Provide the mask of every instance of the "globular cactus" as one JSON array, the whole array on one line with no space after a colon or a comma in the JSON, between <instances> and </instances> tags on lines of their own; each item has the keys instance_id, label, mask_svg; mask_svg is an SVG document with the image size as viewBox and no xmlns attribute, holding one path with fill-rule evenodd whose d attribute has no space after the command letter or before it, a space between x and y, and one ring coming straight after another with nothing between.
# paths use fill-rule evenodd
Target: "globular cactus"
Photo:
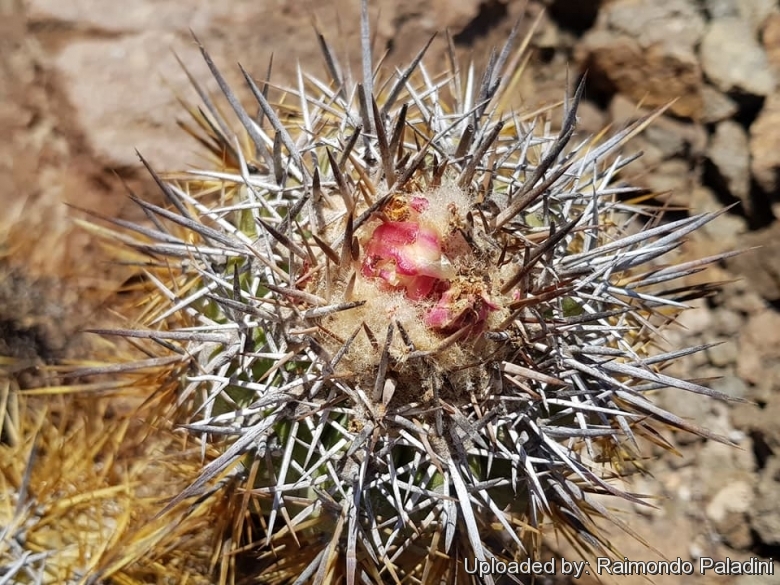
<instances>
[{"instance_id":1,"label":"globular cactus","mask_svg":"<svg viewBox=\"0 0 780 585\"><path fill-rule=\"evenodd\" d=\"M652 403L651 392L664 386L726 399L704 386L661 373L669 362L703 348L657 349L658 332L675 319L687 300L708 293L707 286L688 286L681 280L717 259L663 263L688 234L716 217L707 213L666 222L643 194L615 180L627 163L620 150L653 116L605 137L579 137L575 132L583 82L563 103L559 132L551 131L556 108L529 114L506 109L504 102L518 84L522 50L514 50L515 32L479 78L470 66L462 75L454 57L445 75L431 75L422 63L426 46L405 70L374 74L364 1L363 83L351 83L321 35L330 80L299 76L297 87L286 91L283 110L268 101L268 84L243 72L256 104L243 106L203 47L202 54L239 124L238 137L221 105L196 83L204 107L189 109L196 126L184 124L213 155L213 167L170 175L153 174L170 206L163 207L138 199L150 222L136 225L116 220L109 237L136 251L151 290L142 316L146 326L102 332L155 343L177 358L167 362L176 385L167 397L182 425L219 456L207 459L197 478L169 504L226 496L237 502L220 545L232 572L241 570L246 583L494 583L499 576L470 574L465 563L535 557L545 532L560 531L584 549L608 553L613 549L593 520L612 516L595 493L640 501L612 481L630 471L643 437L660 444L657 424L718 438Z\"/></svg>"}]
</instances>

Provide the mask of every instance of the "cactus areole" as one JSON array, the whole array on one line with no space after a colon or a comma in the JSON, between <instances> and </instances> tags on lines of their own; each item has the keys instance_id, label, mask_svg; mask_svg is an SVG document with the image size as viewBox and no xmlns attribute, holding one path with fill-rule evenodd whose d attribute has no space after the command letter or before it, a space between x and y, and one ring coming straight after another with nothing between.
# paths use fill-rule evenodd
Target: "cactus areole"
<instances>
[{"instance_id":1,"label":"cactus areole","mask_svg":"<svg viewBox=\"0 0 780 585\"><path fill-rule=\"evenodd\" d=\"M593 493L636 499L611 481L630 470L643 436L657 440L656 424L715 437L652 403L652 390L667 387L724 398L706 387L662 373L665 363L700 349L664 348L653 341L692 298L709 290L680 280L715 259L675 264L669 257L685 236L715 217L707 213L664 223L646 200L615 180L629 160L620 156L625 141L651 120L646 119L599 141L574 132L582 84L563 102L560 128L554 129L555 108L530 116L505 104L518 82L515 30L481 75L464 66L434 77L422 64L427 45L407 68L374 75L368 39L363 42L363 83L352 84L322 37L330 79L300 76L296 86L284 93L285 110L274 109L277 89L245 72L255 103L242 105L206 51L203 56L227 101L191 109L192 122L184 125L213 153L214 166L166 176L152 172L171 204L170 209L139 201L154 225L122 227L122 239L144 255L154 302L146 330L114 332L162 341L188 366L175 398L179 423L223 454L205 464L202 475L170 505L196 497L233 498L243 506L223 538L224 558L250 558L253 583L493 583L498 575L467 575L463 562L535 558L544 534L561 530L588 551L611 551L593 519L612 516ZM231 479L219 490L208 487L225 474ZM364 33L369 19L363 3Z\"/></svg>"}]
</instances>

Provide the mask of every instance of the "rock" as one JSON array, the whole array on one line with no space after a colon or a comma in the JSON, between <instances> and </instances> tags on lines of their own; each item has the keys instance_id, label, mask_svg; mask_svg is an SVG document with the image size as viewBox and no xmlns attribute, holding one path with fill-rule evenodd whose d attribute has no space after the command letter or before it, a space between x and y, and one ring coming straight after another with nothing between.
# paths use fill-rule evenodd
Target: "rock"
<instances>
[{"instance_id":1,"label":"rock","mask_svg":"<svg viewBox=\"0 0 780 585\"><path fill-rule=\"evenodd\" d=\"M138 0L127 5L97 0L31 0L26 3L29 26L39 30L56 78L75 111L75 122L82 128L87 148L105 168L139 167L134 150L139 149L158 169L174 170L199 162L199 147L175 125L177 120L188 118L177 99L177 94L195 101L190 85L171 53L176 51L198 80L211 90L215 87L189 32L194 31L241 99L250 96L236 62L242 62L250 74L259 78L265 74L270 56L276 50L272 83L289 87L300 59L304 71L327 80L327 74L311 21L314 16L344 68L359 72L359 27L359 3L351 0L329 0L327 9L316 10L314 15L308 2L284 1L215 3L190 0ZM433 32L451 28L454 37L464 39L456 49L460 52L484 42L485 46L474 50L487 58L490 46L507 35L488 38L480 24L480 0L430 0L422 9L417 1L408 0L385 4L382 11L370 6L375 45L380 52L394 44L384 63L389 73L396 65L407 64ZM438 42L427 54L433 63L445 63L446 42ZM506 32L519 15L517 3L508 9L501 26ZM228 106L224 105L229 123L237 126Z\"/></svg>"},{"instance_id":2,"label":"rock","mask_svg":"<svg viewBox=\"0 0 780 585\"><path fill-rule=\"evenodd\" d=\"M682 158L673 158L664 161L636 180L637 184L644 186L656 194L657 199L676 207L688 207L690 203L690 193L694 182L689 161Z\"/></svg>"},{"instance_id":3,"label":"rock","mask_svg":"<svg viewBox=\"0 0 780 585\"><path fill-rule=\"evenodd\" d=\"M595 135L602 131L606 126L608 122L606 114L591 102L587 101L582 101L579 106L577 112L578 125L577 129L585 135Z\"/></svg>"},{"instance_id":4,"label":"rock","mask_svg":"<svg viewBox=\"0 0 780 585\"><path fill-rule=\"evenodd\" d=\"M669 116L662 116L653 122L643 133L649 142L658 148L665 160L674 157L696 157L704 152L707 142L707 134L699 124L693 124L675 119Z\"/></svg>"},{"instance_id":5,"label":"rock","mask_svg":"<svg viewBox=\"0 0 780 585\"><path fill-rule=\"evenodd\" d=\"M659 505L655 502L651 501L646 501L641 503L637 502L631 504L635 512L649 518L654 518L659 519L664 517L668 511L664 506ZM647 494L651 494L658 490L657 481L651 479L647 477L639 476L632 480L628 487L635 493Z\"/></svg>"},{"instance_id":6,"label":"rock","mask_svg":"<svg viewBox=\"0 0 780 585\"><path fill-rule=\"evenodd\" d=\"M734 311L741 316L743 320L748 316L765 311L769 309L766 302L757 294L750 282L743 278L736 278L722 287L720 295L722 306ZM742 327L745 323L740 323L740 332ZM735 275L729 271L733 279ZM731 249L737 249L735 246ZM726 267L728 270L728 263Z\"/></svg>"},{"instance_id":7,"label":"rock","mask_svg":"<svg viewBox=\"0 0 780 585\"><path fill-rule=\"evenodd\" d=\"M746 440L736 449L730 445L712 441L708 441L702 444L697 456L697 469L700 475L700 484L696 488L705 498L712 499L726 486L735 483L747 482L751 486L755 481L755 459L750 447L750 442ZM725 437L730 434L731 424L730 418L731 412L729 408L721 404L724 415L717 418L710 419L710 430ZM735 503L736 511L743 509L740 503Z\"/></svg>"},{"instance_id":8,"label":"rock","mask_svg":"<svg viewBox=\"0 0 780 585\"><path fill-rule=\"evenodd\" d=\"M713 20L728 17L735 17L740 15L736 0L704 0L705 9L711 20Z\"/></svg>"},{"instance_id":9,"label":"rock","mask_svg":"<svg viewBox=\"0 0 780 585\"><path fill-rule=\"evenodd\" d=\"M734 213L725 213L701 228L701 233L718 245L714 253L737 249L744 246L736 240L742 234L746 232L748 228L746 220L742 217ZM695 213L716 212L722 210L722 205L710 188L703 186L697 186L692 189L689 200L690 210Z\"/></svg>"},{"instance_id":10,"label":"rock","mask_svg":"<svg viewBox=\"0 0 780 585\"><path fill-rule=\"evenodd\" d=\"M62 3L55 0L31 0L28 9L29 22L39 27L66 28L76 32L51 47L50 60L67 98L74 108L76 121L83 130L87 145L107 167L137 167L139 163L135 153L136 149L158 168L177 169L198 161L192 139L176 128L176 119L186 119L186 114L175 98L179 92L186 99L193 99L188 80L171 53L175 50L195 75L210 89L215 88L195 48L189 31L194 30L234 86L244 86L235 64L239 57L245 59L254 53L265 64L271 52L255 51L248 43L242 52L230 54L230 41L249 37L248 30L266 9L244 3L231 6L173 0L140 0L127 5L89 0ZM282 15L268 14L265 21L277 24L267 28L280 34L286 30ZM247 64L250 73L259 74L265 65ZM231 35L220 37L213 32L231 29ZM275 44L271 35L263 38L271 48Z\"/></svg>"},{"instance_id":11,"label":"rock","mask_svg":"<svg viewBox=\"0 0 780 585\"><path fill-rule=\"evenodd\" d=\"M697 300L689 303L691 308L682 312L677 320L677 325L683 328L686 334L690 336L698 335L710 330L713 325L713 313L707 306L705 301L701 300Z\"/></svg>"},{"instance_id":12,"label":"rock","mask_svg":"<svg viewBox=\"0 0 780 585\"><path fill-rule=\"evenodd\" d=\"M727 268L734 273L745 278L750 284L752 289L770 302L780 300L780 225L776 222L767 228L746 235L742 243L743 247L756 247L728 260ZM754 336L755 340L761 343L761 334L765 334L776 340L780 345L780 335L775 334L769 327ZM773 322L775 326L780 327L780 318L769 317L768 321ZM761 328L762 323L758 322L753 325Z\"/></svg>"},{"instance_id":13,"label":"rock","mask_svg":"<svg viewBox=\"0 0 780 585\"><path fill-rule=\"evenodd\" d=\"M657 44L665 44L669 46L694 46L701 38L705 29L704 18L691 2L684 0L617 0L604 5L599 16L599 23L616 32L636 39L641 46L647 48Z\"/></svg>"},{"instance_id":14,"label":"rock","mask_svg":"<svg viewBox=\"0 0 780 585\"><path fill-rule=\"evenodd\" d=\"M750 575L746 574L737 576L733 579L732 585L777 585L777 579L775 575ZM767 559L759 559L763 561Z\"/></svg>"},{"instance_id":15,"label":"rock","mask_svg":"<svg viewBox=\"0 0 780 585\"><path fill-rule=\"evenodd\" d=\"M749 399L772 403L777 402L772 397L780 386L780 328L780 315L770 310L752 314L738 336L739 351L736 373L745 381L755 386L750 390Z\"/></svg>"},{"instance_id":16,"label":"rock","mask_svg":"<svg viewBox=\"0 0 780 585\"><path fill-rule=\"evenodd\" d=\"M741 201L748 216L752 211L750 196L750 167L749 146L747 134L743 128L737 122L730 120L724 120L718 124L707 149L707 158L712 164L717 176L715 180L727 190L729 194Z\"/></svg>"},{"instance_id":17,"label":"rock","mask_svg":"<svg viewBox=\"0 0 780 585\"><path fill-rule=\"evenodd\" d=\"M155 30L180 30L185 33L188 29L203 32L208 28L210 21L226 17L231 9L227 4L213 5L176 0L141 0L130 3L108 3L97 0L80 0L69 2L62 2L58 0L28 0L27 5L27 17L31 22L46 23L70 23L84 29L95 29L111 33L148 32Z\"/></svg>"},{"instance_id":18,"label":"rock","mask_svg":"<svg viewBox=\"0 0 780 585\"><path fill-rule=\"evenodd\" d=\"M128 35L120 39L98 39L73 42L63 48L55 63L63 81L68 98L76 107L76 120L84 130L87 143L97 156L112 166L132 167L138 164L136 150L157 168L181 168L187 161L186 153L193 152L191 139L182 132L173 131L178 113L171 102L173 88L186 88L188 84L185 74L170 57L170 47L177 42L173 35L156 31L134 35ZM170 85L160 83L161 76L165 77ZM148 78L140 74L144 69L149 72ZM194 154L189 162L196 161Z\"/></svg>"},{"instance_id":19,"label":"rock","mask_svg":"<svg viewBox=\"0 0 780 585\"><path fill-rule=\"evenodd\" d=\"M714 524L720 538L732 549L739 550L747 550L751 548L753 544L753 536L749 524L746 520L746 515L741 513L729 513L723 521Z\"/></svg>"},{"instance_id":20,"label":"rock","mask_svg":"<svg viewBox=\"0 0 780 585\"><path fill-rule=\"evenodd\" d=\"M712 389L725 394L736 399L743 399L747 398L748 392L748 386L740 377L732 375L728 375L714 381L709 385ZM732 347L736 347L735 343L731 343Z\"/></svg>"},{"instance_id":21,"label":"rock","mask_svg":"<svg viewBox=\"0 0 780 585\"><path fill-rule=\"evenodd\" d=\"M694 49L705 29L703 17L685 0L618 0L604 6L599 15L596 27L586 34L575 53L576 60L590 72L592 82L610 95L618 92L647 107L659 107L677 99L670 109L677 116L696 119L701 113L703 103L700 91L702 80L701 70Z\"/></svg>"},{"instance_id":22,"label":"rock","mask_svg":"<svg viewBox=\"0 0 780 585\"><path fill-rule=\"evenodd\" d=\"M749 23L752 28L756 33L760 31L768 18L773 12L776 13L778 9L777 0L736 0L739 14L743 19Z\"/></svg>"},{"instance_id":23,"label":"rock","mask_svg":"<svg viewBox=\"0 0 780 585\"><path fill-rule=\"evenodd\" d=\"M723 93L717 90L708 84L703 84L701 88L701 93L703 104L703 109L699 121L705 124L715 123L731 117L738 111L738 106L736 102Z\"/></svg>"},{"instance_id":24,"label":"rock","mask_svg":"<svg viewBox=\"0 0 780 585\"><path fill-rule=\"evenodd\" d=\"M776 76L780 74L780 13L776 13L769 16L764 27L762 37L762 42L768 59L774 70Z\"/></svg>"},{"instance_id":25,"label":"rock","mask_svg":"<svg viewBox=\"0 0 780 585\"><path fill-rule=\"evenodd\" d=\"M776 505L780 498L780 457L775 456L770 458L761 473L750 515L752 528L765 545L774 546L780 545L780 510Z\"/></svg>"},{"instance_id":26,"label":"rock","mask_svg":"<svg viewBox=\"0 0 780 585\"><path fill-rule=\"evenodd\" d=\"M659 199L674 206L690 207L690 195L696 183L696 174L692 169L690 159L703 153L707 140L706 132L701 125L685 122L664 114L657 118L645 129L634 137L630 145L630 152L641 152L642 156L633 164L636 184L656 193ZM627 97L619 93L611 100L608 109L613 124L617 126L627 125L651 113L650 109L642 108Z\"/></svg>"},{"instance_id":27,"label":"rock","mask_svg":"<svg viewBox=\"0 0 780 585\"><path fill-rule=\"evenodd\" d=\"M750 126L750 139L751 171L755 180L764 192L772 193L780 189L780 91L774 93L767 98L759 115Z\"/></svg>"},{"instance_id":28,"label":"rock","mask_svg":"<svg viewBox=\"0 0 780 585\"><path fill-rule=\"evenodd\" d=\"M747 514L753 502L754 492L752 485L745 480L738 480L725 485L712 499L706 508L707 517L712 521L716 529L733 548L741 549L749 547L752 541L749 524L746 522Z\"/></svg>"},{"instance_id":29,"label":"rock","mask_svg":"<svg viewBox=\"0 0 780 585\"><path fill-rule=\"evenodd\" d=\"M762 96L767 96L774 91L776 83L775 77L769 66L769 62L763 48L758 42L754 33L749 24L742 18L728 17L712 21L702 39L699 50L702 68L707 77L720 91Z\"/></svg>"},{"instance_id":30,"label":"rock","mask_svg":"<svg viewBox=\"0 0 780 585\"><path fill-rule=\"evenodd\" d=\"M713 331L726 337L731 337L738 333L743 323L741 315L735 311L725 308L720 308L713 312Z\"/></svg>"},{"instance_id":31,"label":"rock","mask_svg":"<svg viewBox=\"0 0 780 585\"><path fill-rule=\"evenodd\" d=\"M738 349L736 343L732 340L726 340L707 349L707 355L711 364L717 367L723 368L732 364L736 363L738 355Z\"/></svg>"},{"instance_id":32,"label":"rock","mask_svg":"<svg viewBox=\"0 0 780 585\"><path fill-rule=\"evenodd\" d=\"M659 405L664 408L675 413L675 415L689 422L694 422L699 425L708 426L703 421L704 413L707 413L712 399L702 395L696 394L675 388L660 390L657 395ZM700 439L689 433L677 433L676 440L682 444L687 444L700 441Z\"/></svg>"}]
</instances>

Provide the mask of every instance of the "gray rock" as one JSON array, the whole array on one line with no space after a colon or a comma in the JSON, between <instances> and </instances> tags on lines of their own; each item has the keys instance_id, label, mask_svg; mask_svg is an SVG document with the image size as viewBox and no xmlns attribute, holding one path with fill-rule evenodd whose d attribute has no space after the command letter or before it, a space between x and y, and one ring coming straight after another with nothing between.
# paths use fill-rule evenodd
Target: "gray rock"
<instances>
[{"instance_id":1,"label":"gray rock","mask_svg":"<svg viewBox=\"0 0 780 585\"><path fill-rule=\"evenodd\" d=\"M239 38L248 38L248 30L264 9L244 3L232 5L173 0L140 0L127 4L89 0L62 2L55 0L30 0L27 14L29 21L40 26L67 26L78 32L52 51L50 61L67 98L74 107L76 121L83 130L86 143L98 158L110 166L133 167L139 164L135 152L136 148L158 168L175 169L197 161L196 149L188 135L176 129L176 121L186 116L176 97L178 91L187 99L192 99L188 79L173 57L172 50L176 50L187 66L211 89L215 88L192 42L190 29L197 33L236 88L242 86L241 76L234 64L240 54L242 58L256 53L265 63L271 52L254 51L248 44L241 53L231 53L228 39L213 33L215 22ZM252 63L247 65L251 73L262 68ZM266 37L264 41L271 44L275 41Z\"/></svg>"},{"instance_id":2,"label":"gray rock","mask_svg":"<svg viewBox=\"0 0 780 585\"><path fill-rule=\"evenodd\" d=\"M709 385L712 389L728 395L733 398L742 399L747 397L749 389L746 383L739 377L732 375L728 375L714 381Z\"/></svg>"},{"instance_id":3,"label":"gray rock","mask_svg":"<svg viewBox=\"0 0 780 585\"><path fill-rule=\"evenodd\" d=\"M759 43L751 26L743 18L729 17L712 21L703 38L699 49L702 69L706 75L719 90L726 92L739 92L752 95L767 96L775 90L776 78L770 68L766 53Z\"/></svg>"},{"instance_id":4,"label":"gray rock","mask_svg":"<svg viewBox=\"0 0 780 585\"><path fill-rule=\"evenodd\" d=\"M664 159L676 157L694 157L703 153L707 143L707 134L700 125L680 121L668 116L662 116L652 123L643 133L649 142L659 149Z\"/></svg>"},{"instance_id":5,"label":"gray rock","mask_svg":"<svg viewBox=\"0 0 780 585\"><path fill-rule=\"evenodd\" d=\"M721 18L726 18L730 16L739 16L739 8L737 5L737 0L704 0L704 8L712 21Z\"/></svg>"},{"instance_id":6,"label":"gray rock","mask_svg":"<svg viewBox=\"0 0 780 585\"><path fill-rule=\"evenodd\" d=\"M689 160L681 158L671 158L660 163L643 176L637 178L637 183L653 191L659 199L674 206L686 207L690 205L690 195L694 180Z\"/></svg>"},{"instance_id":7,"label":"gray rock","mask_svg":"<svg viewBox=\"0 0 780 585\"><path fill-rule=\"evenodd\" d=\"M177 113L171 97L175 97L171 88L186 88L188 84L185 74L170 57L170 47L176 43L174 35L157 31L138 34L129 34L119 39L96 39L76 41L64 46L55 62L69 100L76 105L76 119L85 131L85 137L89 145L98 156L114 165L132 167L138 164L137 151L159 168L179 168L185 163L181 153L192 152L190 139L183 133L173 131ZM158 83L163 75L170 85ZM147 78L139 74L143 70L150 72Z\"/></svg>"},{"instance_id":8,"label":"gray rock","mask_svg":"<svg viewBox=\"0 0 780 585\"><path fill-rule=\"evenodd\" d=\"M717 345L713 346L707 349L707 355L711 364L721 368L736 363L738 356L738 349L736 343L732 340L727 340Z\"/></svg>"},{"instance_id":9,"label":"gray rock","mask_svg":"<svg viewBox=\"0 0 780 585\"><path fill-rule=\"evenodd\" d=\"M736 102L723 93L717 90L708 84L703 84L701 90L701 94L703 102L703 110L700 119L701 122L707 124L721 121L731 117L738 111L738 106Z\"/></svg>"},{"instance_id":10,"label":"gray rock","mask_svg":"<svg viewBox=\"0 0 780 585\"><path fill-rule=\"evenodd\" d=\"M727 17L735 17L740 15L739 9L737 5L737 0L704 0L704 7L711 20Z\"/></svg>"},{"instance_id":11,"label":"gray rock","mask_svg":"<svg viewBox=\"0 0 780 585\"><path fill-rule=\"evenodd\" d=\"M210 20L223 18L236 8L224 3L199 3L177 0L141 0L129 3L103 2L99 0L83 0L68 2L57 0L28 0L27 5L27 17L34 22L51 22L55 21L76 23L80 26L116 33L137 32L178 29L185 33L188 28L198 31L206 30Z\"/></svg>"},{"instance_id":12,"label":"gray rock","mask_svg":"<svg viewBox=\"0 0 780 585\"><path fill-rule=\"evenodd\" d=\"M747 222L744 217L731 213L725 213L703 227L701 233L712 241L718 243L714 253L741 248L743 245L736 239L748 230ZM707 212L712 213L722 210L722 204L710 188L702 186L697 186L692 189L689 201L691 211L697 213ZM745 298L748 298L749 291L745 291ZM762 302L760 308L764 308Z\"/></svg>"},{"instance_id":13,"label":"gray rock","mask_svg":"<svg viewBox=\"0 0 780 585\"><path fill-rule=\"evenodd\" d=\"M252 103L244 80L235 62L240 61L255 78L265 75L271 53L276 51L272 83L287 87L294 85L298 60L306 73L328 78L312 24L310 2L278 0L263 2L207 2L192 0L138 0L128 3L93 0L30 0L24 2L28 26L46 36L47 63L73 109L74 119L91 154L107 167L138 167L136 148L160 169L173 170L201 162L199 148L175 123L188 117L177 98L177 93L190 102L198 100L172 54L174 50L209 91L215 87L189 32L193 29L240 98ZM389 38L395 39L395 49L385 62L388 72L405 63L418 51L432 32L449 28L455 32L464 29L479 13L479 0L431 0L423 8L413 2L383 3L381 14L372 4L372 27L377 47L386 47ZM327 7L317 11L316 19L345 68L358 71L359 51L346 51L346 47L359 47L359 3L348 0L328 0ZM446 43L435 43L427 55L433 62L445 63ZM233 127L237 127L226 104L222 104ZM514 18L515 6L510 7L506 27ZM479 47L479 53L488 55L488 49Z\"/></svg>"},{"instance_id":14,"label":"gray rock","mask_svg":"<svg viewBox=\"0 0 780 585\"><path fill-rule=\"evenodd\" d=\"M618 0L603 7L598 20L605 22L607 27L618 33L627 35L636 39L644 49L656 44L666 44L670 46L693 46L698 43L705 31L705 21L702 15L691 2L684 0Z\"/></svg>"},{"instance_id":15,"label":"gray rock","mask_svg":"<svg viewBox=\"0 0 780 585\"><path fill-rule=\"evenodd\" d=\"M777 0L735 0L738 10L739 15L750 24L754 31L757 32L761 30L770 14L778 12L778 7Z\"/></svg>"},{"instance_id":16,"label":"gray rock","mask_svg":"<svg viewBox=\"0 0 780 585\"><path fill-rule=\"evenodd\" d=\"M748 316L768 310L767 303L755 292L753 285L744 278L740 278L722 286L721 297L723 301L723 306L738 313L743 317ZM735 245L730 249L738 249ZM744 243L740 245L744 248Z\"/></svg>"},{"instance_id":17,"label":"gray rock","mask_svg":"<svg viewBox=\"0 0 780 585\"><path fill-rule=\"evenodd\" d=\"M742 575L735 577L732 585L777 585L777 577L774 575Z\"/></svg>"},{"instance_id":18,"label":"gray rock","mask_svg":"<svg viewBox=\"0 0 780 585\"><path fill-rule=\"evenodd\" d=\"M677 325L684 329L685 333L690 336L704 333L712 329L713 323L713 313L701 299L690 303L691 308L682 312L677 319Z\"/></svg>"},{"instance_id":19,"label":"gray rock","mask_svg":"<svg viewBox=\"0 0 780 585\"><path fill-rule=\"evenodd\" d=\"M743 128L737 122L730 120L724 120L718 124L714 133L707 151L707 158L711 161L730 194L741 200L749 215L750 209L750 167L749 146L747 134Z\"/></svg>"},{"instance_id":20,"label":"gray rock","mask_svg":"<svg viewBox=\"0 0 780 585\"><path fill-rule=\"evenodd\" d=\"M751 525L763 543L771 546L780 544L780 510L776 505L780 498L780 457L769 457L766 467L762 470L756 492L756 496L750 513Z\"/></svg>"},{"instance_id":21,"label":"gray rock","mask_svg":"<svg viewBox=\"0 0 780 585\"><path fill-rule=\"evenodd\" d=\"M721 308L713 312L713 327L715 332L726 337L730 337L739 332L743 322L741 315L735 311L725 308Z\"/></svg>"},{"instance_id":22,"label":"gray rock","mask_svg":"<svg viewBox=\"0 0 780 585\"><path fill-rule=\"evenodd\" d=\"M747 514L754 499L754 489L750 482L743 480L737 480L729 483L716 493L706 508L706 514L717 530L732 547L737 549L746 548L752 543L749 524L746 520Z\"/></svg>"}]
</instances>

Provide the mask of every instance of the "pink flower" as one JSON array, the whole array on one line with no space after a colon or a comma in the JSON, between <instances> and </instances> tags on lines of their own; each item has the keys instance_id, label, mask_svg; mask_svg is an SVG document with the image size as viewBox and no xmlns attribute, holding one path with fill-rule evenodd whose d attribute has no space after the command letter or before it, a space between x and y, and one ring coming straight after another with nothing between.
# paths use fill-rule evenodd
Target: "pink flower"
<instances>
[{"instance_id":1,"label":"pink flower","mask_svg":"<svg viewBox=\"0 0 780 585\"><path fill-rule=\"evenodd\" d=\"M365 246L365 256L361 271L363 277L380 279L383 286L395 290L403 290L408 298L415 301L426 300L435 303L432 307L427 304L422 318L427 326L444 334L449 334L466 327L471 327L470 336L484 331L486 319L490 312L499 308L490 299L482 286L457 277L454 268L448 263L443 263L442 240L436 230L417 221L385 221L375 229ZM422 198L417 198L415 212L423 211L428 201Z\"/></svg>"},{"instance_id":2,"label":"pink flower","mask_svg":"<svg viewBox=\"0 0 780 585\"><path fill-rule=\"evenodd\" d=\"M452 271L442 264L441 242L438 233L433 229L413 221L389 221L377 226L366 246L366 253L361 272L366 277L381 278L392 288L405 290L408 297L413 300L420 300L430 296L438 282L452 276Z\"/></svg>"}]
</instances>

